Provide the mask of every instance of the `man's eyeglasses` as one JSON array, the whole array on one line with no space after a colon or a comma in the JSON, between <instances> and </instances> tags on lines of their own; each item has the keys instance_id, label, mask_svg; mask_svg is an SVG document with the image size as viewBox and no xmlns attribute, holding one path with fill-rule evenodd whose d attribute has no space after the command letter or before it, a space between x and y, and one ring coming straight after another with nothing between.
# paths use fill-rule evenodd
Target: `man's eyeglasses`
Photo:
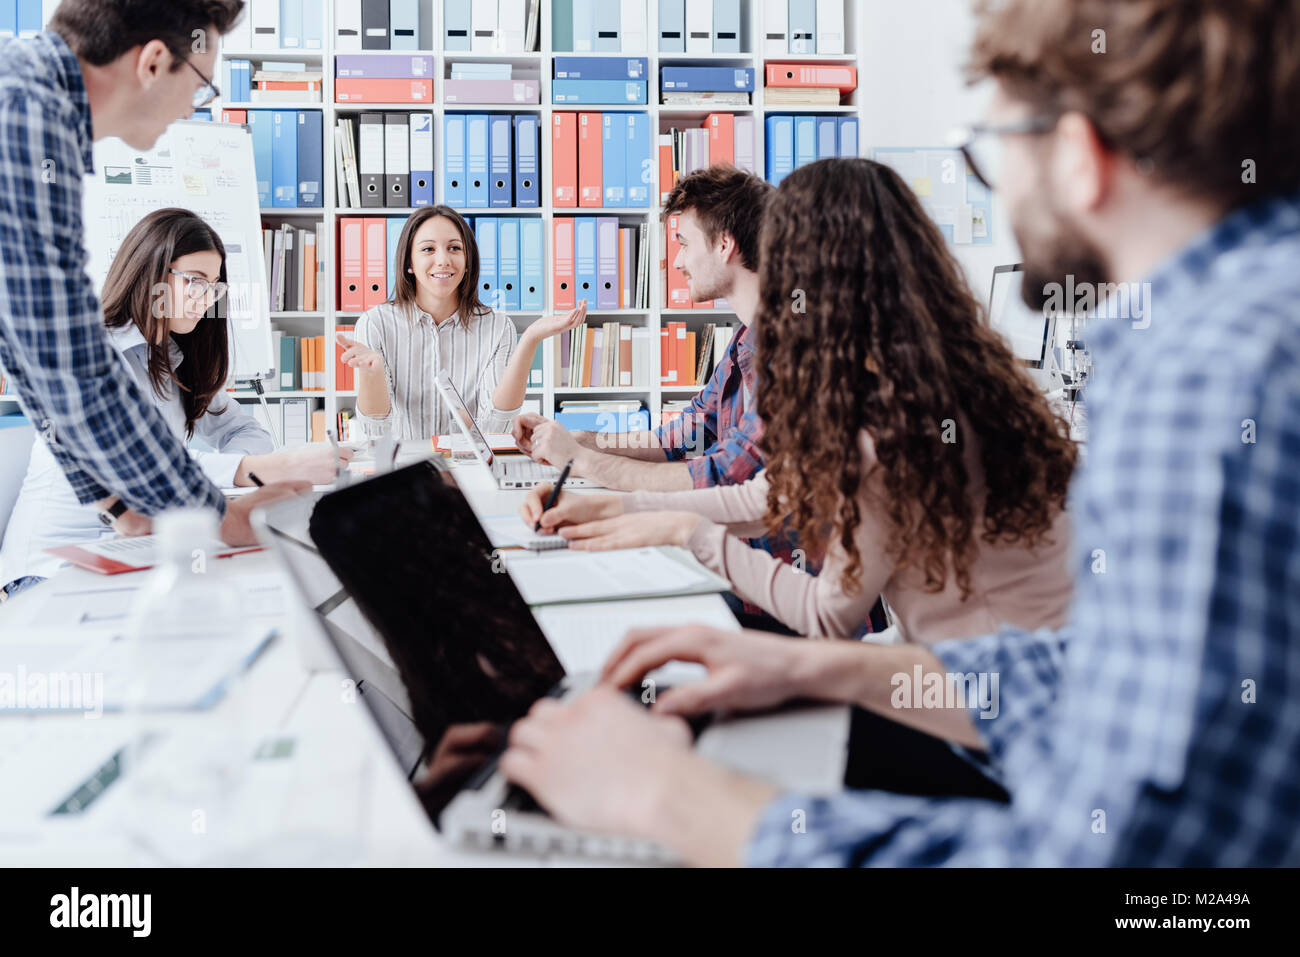
<instances>
[{"instance_id":1,"label":"man's eyeglasses","mask_svg":"<svg viewBox=\"0 0 1300 957\"><path fill-rule=\"evenodd\" d=\"M1057 124L1057 116L1041 116L1017 122L998 125L976 125L954 129L949 136L950 145L960 149L971 171L987 189L993 190L1000 174L1003 148L1002 136L1024 134L1032 135L1051 132Z\"/></svg>"},{"instance_id":2,"label":"man's eyeglasses","mask_svg":"<svg viewBox=\"0 0 1300 957\"><path fill-rule=\"evenodd\" d=\"M211 302L215 302L223 298L228 290L228 284L224 282L211 282L203 277L173 269L169 269L170 273L187 279L186 294L189 299L197 301L209 298Z\"/></svg>"},{"instance_id":3,"label":"man's eyeglasses","mask_svg":"<svg viewBox=\"0 0 1300 957\"><path fill-rule=\"evenodd\" d=\"M212 82L210 78L206 76L185 57L180 55L180 59L184 62L204 81L204 85L195 91L193 99L193 109L199 109L207 106L220 96L220 91Z\"/></svg>"}]
</instances>

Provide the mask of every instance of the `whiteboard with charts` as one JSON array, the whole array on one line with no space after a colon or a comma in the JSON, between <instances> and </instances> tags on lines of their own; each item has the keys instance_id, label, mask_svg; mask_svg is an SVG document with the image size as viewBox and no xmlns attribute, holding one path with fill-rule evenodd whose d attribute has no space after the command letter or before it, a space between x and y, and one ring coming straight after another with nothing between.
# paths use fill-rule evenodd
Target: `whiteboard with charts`
<instances>
[{"instance_id":1,"label":"whiteboard with charts","mask_svg":"<svg viewBox=\"0 0 1300 957\"><path fill-rule=\"evenodd\" d=\"M159 208L178 207L193 211L213 226L225 245L230 291L218 308L225 313L230 326L231 370L235 379L269 378L275 366L251 135L244 126L204 121L178 121L170 126L150 151L137 151L116 137L98 141L94 148L94 171L86 179L83 208L90 276L98 293L124 236L142 217Z\"/></svg>"}]
</instances>

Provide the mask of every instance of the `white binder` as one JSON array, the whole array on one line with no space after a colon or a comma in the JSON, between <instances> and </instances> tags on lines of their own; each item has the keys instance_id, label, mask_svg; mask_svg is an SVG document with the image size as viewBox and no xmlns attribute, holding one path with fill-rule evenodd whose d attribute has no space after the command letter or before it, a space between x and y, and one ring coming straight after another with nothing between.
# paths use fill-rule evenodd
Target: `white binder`
<instances>
[{"instance_id":1,"label":"white binder","mask_svg":"<svg viewBox=\"0 0 1300 957\"><path fill-rule=\"evenodd\" d=\"M647 5L641 0L621 0L620 25L622 46L621 52L633 54L643 54L648 52L647 41Z\"/></svg>"},{"instance_id":2,"label":"white binder","mask_svg":"<svg viewBox=\"0 0 1300 957\"><path fill-rule=\"evenodd\" d=\"M280 7L279 0L252 0L250 13L251 17L252 40L251 49L262 50L279 50L281 46L280 27Z\"/></svg>"},{"instance_id":3,"label":"white binder","mask_svg":"<svg viewBox=\"0 0 1300 957\"><path fill-rule=\"evenodd\" d=\"M335 49L339 52L359 52L362 48L361 21L361 9L360 0L337 0L335 8Z\"/></svg>"},{"instance_id":4,"label":"white binder","mask_svg":"<svg viewBox=\"0 0 1300 957\"><path fill-rule=\"evenodd\" d=\"M816 28L817 32L816 53L821 54L843 54L845 50L845 32L844 28L845 12L845 0L816 0Z\"/></svg>"},{"instance_id":5,"label":"white binder","mask_svg":"<svg viewBox=\"0 0 1300 957\"><path fill-rule=\"evenodd\" d=\"M764 0L762 29L763 33L762 53L784 56L790 53L788 33L788 0Z\"/></svg>"},{"instance_id":6,"label":"white binder","mask_svg":"<svg viewBox=\"0 0 1300 957\"><path fill-rule=\"evenodd\" d=\"M712 3L707 0L692 0L686 3L685 19L686 35L686 53L713 53L713 44Z\"/></svg>"},{"instance_id":7,"label":"white binder","mask_svg":"<svg viewBox=\"0 0 1300 957\"><path fill-rule=\"evenodd\" d=\"M498 15L497 0L472 0L471 9L471 51L477 53L485 53L498 52Z\"/></svg>"}]
</instances>

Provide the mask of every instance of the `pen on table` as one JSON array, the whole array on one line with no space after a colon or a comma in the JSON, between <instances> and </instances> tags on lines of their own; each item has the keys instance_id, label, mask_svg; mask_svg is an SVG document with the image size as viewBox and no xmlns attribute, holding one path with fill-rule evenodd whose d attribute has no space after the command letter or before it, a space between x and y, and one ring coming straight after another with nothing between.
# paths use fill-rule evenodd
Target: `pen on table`
<instances>
[{"instance_id":1,"label":"pen on table","mask_svg":"<svg viewBox=\"0 0 1300 957\"><path fill-rule=\"evenodd\" d=\"M548 510L554 507L558 498L561 489L569 474L574 461L570 458L560 475L558 480L549 498L542 511L543 513ZM534 532L540 531L540 515L535 525Z\"/></svg>"},{"instance_id":2,"label":"pen on table","mask_svg":"<svg viewBox=\"0 0 1300 957\"><path fill-rule=\"evenodd\" d=\"M250 471L248 475L249 479L259 488L264 486L264 482L257 477L256 474Z\"/></svg>"}]
</instances>

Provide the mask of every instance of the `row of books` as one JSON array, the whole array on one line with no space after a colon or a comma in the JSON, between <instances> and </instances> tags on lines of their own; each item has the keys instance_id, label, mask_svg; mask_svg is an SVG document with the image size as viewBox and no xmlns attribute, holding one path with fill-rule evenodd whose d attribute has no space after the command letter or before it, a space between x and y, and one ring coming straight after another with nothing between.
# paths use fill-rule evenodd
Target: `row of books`
<instances>
[{"instance_id":1,"label":"row of books","mask_svg":"<svg viewBox=\"0 0 1300 957\"><path fill-rule=\"evenodd\" d=\"M389 207L414 207L432 205L434 196L433 181L434 154L432 113L362 113L355 117L341 117L336 121L335 156L336 188L340 203L352 208Z\"/></svg>"},{"instance_id":2,"label":"row of books","mask_svg":"<svg viewBox=\"0 0 1300 957\"><path fill-rule=\"evenodd\" d=\"M726 162L748 171L758 173L755 158L755 120L753 116L719 112L706 116L701 127L685 129L672 128L658 136L660 204L666 201L669 194L682 177L716 163Z\"/></svg>"},{"instance_id":3,"label":"row of books","mask_svg":"<svg viewBox=\"0 0 1300 957\"><path fill-rule=\"evenodd\" d=\"M687 329L685 321L667 321L660 330L660 381L663 386L705 385L717 364L721 361L735 332L734 325L708 323L697 332Z\"/></svg>"},{"instance_id":4,"label":"row of books","mask_svg":"<svg viewBox=\"0 0 1300 957\"><path fill-rule=\"evenodd\" d=\"M266 391L271 392L326 391L329 387L326 363L327 350L325 336L302 337L294 336L277 329L272 329L273 357L275 361L275 371ZM349 391L345 377L340 375L341 364L336 362L335 388L340 391ZM350 333L351 327L341 327L337 331Z\"/></svg>"},{"instance_id":5,"label":"row of books","mask_svg":"<svg viewBox=\"0 0 1300 957\"><path fill-rule=\"evenodd\" d=\"M223 111L223 122L247 124L252 137L259 206L265 208L319 208L323 206L322 177L322 112L315 110L286 110L235 109Z\"/></svg>"},{"instance_id":6,"label":"row of books","mask_svg":"<svg viewBox=\"0 0 1300 957\"><path fill-rule=\"evenodd\" d=\"M650 416L639 400L564 400L559 403L554 418L556 422L570 431L617 432L646 431L650 428Z\"/></svg>"},{"instance_id":7,"label":"row of books","mask_svg":"<svg viewBox=\"0 0 1300 957\"><path fill-rule=\"evenodd\" d=\"M775 185L794 169L820 159L858 156L858 118L849 116L840 117L815 115L770 115L765 118L766 178Z\"/></svg>"},{"instance_id":8,"label":"row of books","mask_svg":"<svg viewBox=\"0 0 1300 957\"><path fill-rule=\"evenodd\" d=\"M229 59L222 62L223 89L228 100L234 102L286 102L291 103L320 102L323 77L321 70L308 70L305 63L292 61L264 61L257 65L247 59Z\"/></svg>"},{"instance_id":9,"label":"row of books","mask_svg":"<svg viewBox=\"0 0 1300 957\"><path fill-rule=\"evenodd\" d=\"M325 294L325 223L318 223L311 229L298 229L287 223L275 228L262 228L263 249L269 286L269 308L272 312L291 311L314 311L324 308Z\"/></svg>"},{"instance_id":10,"label":"row of books","mask_svg":"<svg viewBox=\"0 0 1300 957\"><path fill-rule=\"evenodd\" d=\"M556 389L587 387L649 387L651 376L650 358L651 332L648 328L615 322L607 322L598 326L589 324L562 333L553 339L555 382Z\"/></svg>"},{"instance_id":11,"label":"row of books","mask_svg":"<svg viewBox=\"0 0 1300 957\"><path fill-rule=\"evenodd\" d=\"M380 54L354 54L337 54L335 61L334 99L340 104L391 103L433 103L433 57L426 55L395 56Z\"/></svg>"},{"instance_id":12,"label":"row of books","mask_svg":"<svg viewBox=\"0 0 1300 957\"><path fill-rule=\"evenodd\" d=\"M650 255L647 223L623 228L616 217L556 217L553 221L553 280L554 305L557 310L574 309L580 301L586 301L589 309L648 308Z\"/></svg>"},{"instance_id":13,"label":"row of books","mask_svg":"<svg viewBox=\"0 0 1300 957\"><path fill-rule=\"evenodd\" d=\"M469 223L474 232L480 258L480 299L496 310L540 312L544 307L544 275L543 222L537 218L497 217L470 217ZM397 276L392 266L396 259L398 240L407 219L394 217L344 217L339 220L339 309L346 312L363 312L391 298Z\"/></svg>"},{"instance_id":14,"label":"row of books","mask_svg":"<svg viewBox=\"0 0 1300 957\"><path fill-rule=\"evenodd\" d=\"M651 153L649 115L641 112L593 113L558 112L552 115L552 201L554 207L648 208L650 199L649 176Z\"/></svg>"}]
</instances>

